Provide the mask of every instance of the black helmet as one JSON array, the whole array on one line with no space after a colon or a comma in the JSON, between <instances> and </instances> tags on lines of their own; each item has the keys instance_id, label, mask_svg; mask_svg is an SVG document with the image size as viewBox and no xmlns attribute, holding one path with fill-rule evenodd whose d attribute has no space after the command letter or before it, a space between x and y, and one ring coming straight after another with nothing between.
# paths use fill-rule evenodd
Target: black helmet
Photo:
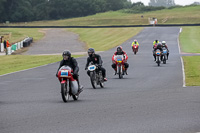
<instances>
[{"instance_id":1,"label":"black helmet","mask_svg":"<svg viewBox=\"0 0 200 133\"><path fill-rule=\"evenodd\" d=\"M155 40L156 43L158 43L158 40Z\"/></svg>"},{"instance_id":2,"label":"black helmet","mask_svg":"<svg viewBox=\"0 0 200 133\"><path fill-rule=\"evenodd\" d=\"M62 55L63 57L64 55L67 56L71 57L71 52L67 50L65 50Z\"/></svg>"},{"instance_id":3,"label":"black helmet","mask_svg":"<svg viewBox=\"0 0 200 133\"><path fill-rule=\"evenodd\" d=\"M91 54L95 53L95 50L93 48L89 48L88 51L88 53L93 53Z\"/></svg>"},{"instance_id":4,"label":"black helmet","mask_svg":"<svg viewBox=\"0 0 200 133\"><path fill-rule=\"evenodd\" d=\"M162 44L160 43L158 43L157 46L157 48L162 48Z\"/></svg>"},{"instance_id":5,"label":"black helmet","mask_svg":"<svg viewBox=\"0 0 200 133\"><path fill-rule=\"evenodd\" d=\"M122 52L122 46L118 46L117 48L117 52Z\"/></svg>"}]
</instances>

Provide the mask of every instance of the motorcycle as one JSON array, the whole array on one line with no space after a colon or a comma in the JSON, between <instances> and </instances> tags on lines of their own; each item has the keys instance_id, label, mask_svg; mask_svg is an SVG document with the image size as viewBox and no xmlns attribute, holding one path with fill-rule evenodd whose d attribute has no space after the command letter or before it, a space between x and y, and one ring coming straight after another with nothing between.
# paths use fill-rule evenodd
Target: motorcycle
<instances>
[{"instance_id":1,"label":"motorcycle","mask_svg":"<svg viewBox=\"0 0 200 133\"><path fill-rule=\"evenodd\" d=\"M92 64L88 66L88 69L90 73L90 77L91 83L93 88L96 89L98 84L99 85L100 85L101 88L104 88L104 79L102 73L102 71L100 70L98 65L94 65L92 62Z\"/></svg>"},{"instance_id":2,"label":"motorcycle","mask_svg":"<svg viewBox=\"0 0 200 133\"><path fill-rule=\"evenodd\" d=\"M161 60L161 56L162 54L160 50L158 48L155 53L156 55L156 62L158 66L160 66Z\"/></svg>"},{"instance_id":3,"label":"motorcycle","mask_svg":"<svg viewBox=\"0 0 200 133\"><path fill-rule=\"evenodd\" d=\"M125 63L123 55L115 55L113 63L117 64L116 65L116 72L119 76L119 79L123 78L123 76L125 72L125 68L124 63Z\"/></svg>"},{"instance_id":4,"label":"motorcycle","mask_svg":"<svg viewBox=\"0 0 200 133\"><path fill-rule=\"evenodd\" d=\"M136 44L132 46L132 49L135 55L136 55L136 54L138 51L138 44L137 46Z\"/></svg>"},{"instance_id":5,"label":"motorcycle","mask_svg":"<svg viewBox=\"0 0 200 133\"><path fill-rule=\"evenodd\" d=\"M77 79L76 81L73 77L73 69L71 67L67 66L63 66L59 69L58 74L58 78L61 84L61 94L63 102L67 102L69 101L69 97L72 96L73 100L78 100L79 95L78 97L77 93L78 95L78 84Z\"/></svg>"},{"instance_id":6,"label":"motorcycle","mask_svg":"<svg viewBox=\"0 0 200 133\"><path fill-rule=\"evenodd\" d=\"M163 64L166 64L167 56L168 50L166 48L162 48L163 50L162 56L164 56L162 58Z\"/></svg>"}]
</instances>

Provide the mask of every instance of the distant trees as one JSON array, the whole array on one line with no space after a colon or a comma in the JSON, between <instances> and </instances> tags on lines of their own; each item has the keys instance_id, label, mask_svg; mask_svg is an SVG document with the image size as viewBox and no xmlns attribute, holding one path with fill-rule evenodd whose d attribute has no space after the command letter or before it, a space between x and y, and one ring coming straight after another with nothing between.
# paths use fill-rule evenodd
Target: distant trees
<instances>
[{"instance_id":1,"label":"distant trees","mask_svg":"<svg viewBox=\"0 0 200 133\"><path fill-rule=\"evenodd\" d=\"M22 22L40 20L62 19L65 18L78 17L85 16L101 12L103 12L111 10L115 11L120 9L127 8L131 7L132 3L128 0L0 0L0 18L1 16L0 22L10 21L13 22Z\"/></svg>"},{"instance_id":2,"label":"distant trees","mask_svg":"<svg viewBox=\"0 0 200 133\"><path fill-rule=\"evenodd\" d=\"M174 0L150 0L149 5L150 6L162 6L166 7L175 6L175 4Z\"/></svg>"}]
</instances>

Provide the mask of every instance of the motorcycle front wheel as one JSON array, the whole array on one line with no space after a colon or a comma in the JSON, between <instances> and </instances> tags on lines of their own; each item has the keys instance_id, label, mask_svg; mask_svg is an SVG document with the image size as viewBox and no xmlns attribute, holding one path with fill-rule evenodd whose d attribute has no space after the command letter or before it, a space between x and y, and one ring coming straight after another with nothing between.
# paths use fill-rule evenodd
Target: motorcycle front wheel
<instances>
[{"instance_id":1,"label":"motorcycle front wheel","mask_svg":"<svg viewBox=\"0 0 200 133\"><path fill-rule=\"evenodd\" d=\"M64 102L68 102L69 100L69 90L66 83L62 83L61 86L61 94L63 101Z\"/></svg>"},{"instance_id":2,"label":"motorcycle front wheel","mask_svg":"<svg viewBox=\"0 0 200 133\"><path fill-rule=\"evenodd\" d=\"M157 65L160 66L160 63L159 56L157 56Z\"/></svg>"},{"instance_id":3,"label":"motorcycle front wheel","mask_svg":"<svg viewBox=\"0 0 200 133\"><path fill-rule=\"evenodd\" d=\"M97 85L96 78L96 73L94 72L90 72L90 77L91 83L93 88L96 89Z\"/></svg>"},{"instance_id":4,"label":"motorcycle front wheel","mask_svg":"<svg viewBox=\"0 0 200 133\"><path fill-rule=\"evenodd\" d=\"M122 70L122 66L120 66L119 68L118 66L118 70L119 74L118 72L119 76L119 79L122 79L123 77Z\"/></svg>"}]
</instances>

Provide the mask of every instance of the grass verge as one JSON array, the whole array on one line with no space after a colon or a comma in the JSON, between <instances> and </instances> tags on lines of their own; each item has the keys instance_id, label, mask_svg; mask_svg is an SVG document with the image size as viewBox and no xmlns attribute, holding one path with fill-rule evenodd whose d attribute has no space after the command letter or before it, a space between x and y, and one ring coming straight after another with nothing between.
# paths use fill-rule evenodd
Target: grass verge
<instances>
[{"instance_id":1,"label":"grass verge","mask_svg":"<svg viewBox=\"0 0 200 133\"><path fill-rule=\"evenodd\" d=\"M199 39L200 33L200 26L195 26L197 27L185 27L184 26L183 31L180 35L181 51L187 53L200 53L200 37Z\"/></svg>"},{"instance_id":2,"label":"grass verge","mask_svg":"<svg viewBox=\"0 0 200 133\"><path fill-rule=\"evenodd\" d=\"M45 34L43 32L39 32L41 31L41 29L33 28L0 28L0 35L4 33L11 33L11 35L10 42L13 43L23 40L25 37L30 36L28 37L33 37L34 41L40 40L40 39L44 37Z\"/></svg>"},{"instance_id":3,"label":"grass verge","mask_svg":"<svg viewBox=\"0 0 200 133\"><path fill-rule=\"evenodd\" d=\"M199 44L200 40L199 35L200 37L200 26L196 26L198 27L184 27L182 33L180 35L181 51L185 53L200 53L200 46ZM183 56L185 70L186 82L186 86L200 86L200 56Z\"/></svg>"},{"instance_id":4,"label":"grass verge","mask_svg":"<svg viewBox=\"0 0 200 133\"><path fill-rule=\"evenodd\" d=\"M185 70L186 78L186 86L200 86L200 56L185 56L183 57L184 61Z\"/></svg>"},{"instance_id":5,"label":"grass verge","mask_svg":"<svg viewBox=\"0 0 200 133\"><path fill-rule=\"evenodd\" d=\"M62 56L60 55L45 55L41 56L35 55L36 56L30 55L10 55L8 56L0 56L0 75L6 74L9 73L18 71L32 68L37 67L43 65L52 63L57 62L62 60ZM78 56L72 56L75 57L80 57L80 55Z\"/></svg>"},{"instance_id":6,"label":"grass verge","mask_svg":"<svg viewBox=\"0 0 200 133\"><path fill-rule=\"evenodd\" d=\"M140 32L143 28L90 28L86 29L82 28L78 28L74 29L66 29L79 34L80 38L81 41L85 42L89 49L89 47L91 47L95 49L97 51L104 51L112 48L121 44L126 41Z\"/></svg>"}]
</instances>

